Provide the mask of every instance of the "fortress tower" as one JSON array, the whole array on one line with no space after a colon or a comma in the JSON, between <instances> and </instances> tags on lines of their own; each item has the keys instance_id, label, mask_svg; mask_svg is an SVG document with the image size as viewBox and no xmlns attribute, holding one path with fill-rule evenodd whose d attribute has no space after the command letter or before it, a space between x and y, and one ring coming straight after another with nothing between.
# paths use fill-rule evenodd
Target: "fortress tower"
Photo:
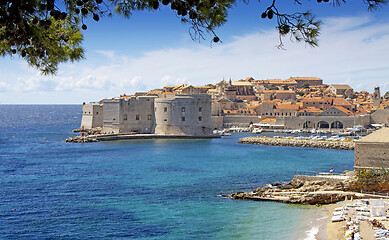
<instances>
[{"instance_id":1,"label":"fortress tower","mask_svg":"<svg viewBox=\"0 0 389 240\"><path fill-rule=\"evenodd\" d=\"M374 89L373 98L373 105L375 108L379 108L380 107L381 99L380 93L380 89L377 85Z\"/></svg>"}]
</instances>

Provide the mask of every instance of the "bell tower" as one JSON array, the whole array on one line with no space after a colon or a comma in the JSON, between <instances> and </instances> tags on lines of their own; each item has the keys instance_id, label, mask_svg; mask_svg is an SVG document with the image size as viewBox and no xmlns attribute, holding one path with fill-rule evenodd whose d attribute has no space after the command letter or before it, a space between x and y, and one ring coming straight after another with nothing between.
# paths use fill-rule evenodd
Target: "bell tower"
<instances>
[{"instance_id":1,"label":"bell tower","mask_svg":"<svg viewBox=\"0 0 389 240\"><path fill-rule=\"evenodd\" d=\"M380 107L381 99L380 93L380 89L377 85L374 89L373 98L373 107L378 108Z\"/></svg>"}]
</instances>

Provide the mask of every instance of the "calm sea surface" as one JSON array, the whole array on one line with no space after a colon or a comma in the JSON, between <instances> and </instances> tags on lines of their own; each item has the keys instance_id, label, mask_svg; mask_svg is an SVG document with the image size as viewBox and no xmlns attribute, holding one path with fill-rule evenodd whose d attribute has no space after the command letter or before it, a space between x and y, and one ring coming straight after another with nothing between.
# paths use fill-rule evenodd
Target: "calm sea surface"
<instances>
[{"instance_id":1,"label":"calm sea surface","mask_svg":"<svg viewBox=\"0 0 389 240\"><path fill-rule=\"evenodd\" d=\"M82 106L62 106L44 105L18 106L0 105L0 239L279 239L306 239L310 222L317 213L317 207L264 202L235 201L218 197L218 195L236 191L252 190L266 183L288 181L297 173L327 171L332 167L338 172L353 169L353 152L349 151L246 145L238 144L238 138L247 135L241 134L210 140L143 140L78 144L62 142L73 134L71 130L80 127Z\"/></svg>"}]
</instances>

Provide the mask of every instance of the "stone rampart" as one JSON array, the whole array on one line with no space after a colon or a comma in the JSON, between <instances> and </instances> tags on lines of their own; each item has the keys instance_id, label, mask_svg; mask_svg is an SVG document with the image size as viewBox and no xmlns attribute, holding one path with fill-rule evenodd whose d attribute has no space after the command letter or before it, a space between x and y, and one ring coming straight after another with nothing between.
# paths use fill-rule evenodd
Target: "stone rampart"
<instances>
[{"instance_id":1,"label":"stone rampart","mask_svg":"<svg viewBox=\"0 0 389 240\"><path fill-rule=\"evenodd\" d=\"M250 144L268 145L275 146L285 146L294 147L317 148L336 149L343 150L354 150L355 145L354 142L332 141L309 140L295 139L282 139L278 138L258 137L246 137L239 139L239 143Z\"/></svg>"}]
</instances>

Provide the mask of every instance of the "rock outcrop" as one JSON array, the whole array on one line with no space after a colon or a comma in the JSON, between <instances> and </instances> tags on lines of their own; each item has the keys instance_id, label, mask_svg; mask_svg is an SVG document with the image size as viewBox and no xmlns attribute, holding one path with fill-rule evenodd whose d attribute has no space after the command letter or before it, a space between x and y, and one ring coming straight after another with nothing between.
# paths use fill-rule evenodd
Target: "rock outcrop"
<instances>
[{"instance_id":1,"label":"rock outcrop","mask_svg":"<svg viewBox=\"0 0 389 240\"><path fill-rule=\"evenodd\" d=\"M80 143L94 142L98 142L99 141L95 138L90 137L86 136L77 136L75 137L70 137L65 140L65 142Z\"/></svg>"},{"instance_id":2,"label":"rock outcrop","mask_svg":"<svg viewBox=\"0 0 389 240\"><path fill-rule=\"evenodd\" d=\"M233 199L255 200L260 201L278 201L286 203L301 204L309 204L313 205L318 204L328 204L344 200L346 198L350 199L351 197L355 198L355 193L344 192L345 187L348 183L345 179L341 180L333 181L333 179L327 180L324 176L321 181L318 176L295 176L293 180L284 185L277 184L258 188L251 192L239 192L231 194L229 197Z\"/></svg>"}]
</instances>

